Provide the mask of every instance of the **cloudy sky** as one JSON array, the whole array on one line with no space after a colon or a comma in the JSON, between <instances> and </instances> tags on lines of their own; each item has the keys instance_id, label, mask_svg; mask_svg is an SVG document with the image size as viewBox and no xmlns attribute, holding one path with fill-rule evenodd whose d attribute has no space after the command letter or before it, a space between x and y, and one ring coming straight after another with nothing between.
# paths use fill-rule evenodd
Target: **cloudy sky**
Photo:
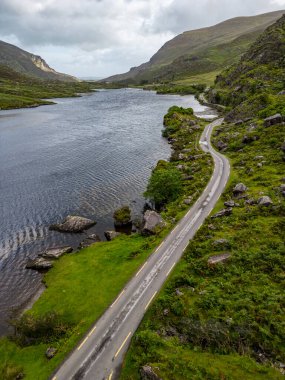
<instances>
[{"instance_id":1,"label":"cloudy sky","mask_svg":"<svg viewBox=\"0 0 285 380\"><path fill-rule=\"evenodd\" d=\"M24 49L42 56L56 70L82 77L104 77L112 74L124 72L130 68L148 60L167 40L184 31L212 25L231 17L252 15L285 8L285 0L131 0L0 0L0 39L15 44Z\"/></svg>"}]
</instances>

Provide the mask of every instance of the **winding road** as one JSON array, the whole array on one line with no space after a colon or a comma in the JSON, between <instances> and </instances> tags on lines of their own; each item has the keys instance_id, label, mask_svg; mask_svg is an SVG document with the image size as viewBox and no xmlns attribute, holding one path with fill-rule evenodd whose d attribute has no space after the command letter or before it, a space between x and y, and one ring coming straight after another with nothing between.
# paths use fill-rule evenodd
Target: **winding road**
<instances>
[{"instance_id":1,"label":"winding road","mask_svg":"<svg viewBox=\"0 0 285 380\"><path fill-rule=\"evenodd\" d=\"M113 380L118 378L123 359L129 345L132 336L139 325L146 311L174 267L181 257L189 242L211 212L223 191L228 179L230 171L230 165L227 159L213 149L210 142L211 134L214 128L222 123L223 119L219 119L206 126L200 140L201 149L205 152L210 152L214 161L214 171L212 177L207 186L198 200L149 258L125 287L114 302L105 312L66 360L51 377L52 380L77 380L81 379L88 380Z\"/></svg>"}]
</instances>

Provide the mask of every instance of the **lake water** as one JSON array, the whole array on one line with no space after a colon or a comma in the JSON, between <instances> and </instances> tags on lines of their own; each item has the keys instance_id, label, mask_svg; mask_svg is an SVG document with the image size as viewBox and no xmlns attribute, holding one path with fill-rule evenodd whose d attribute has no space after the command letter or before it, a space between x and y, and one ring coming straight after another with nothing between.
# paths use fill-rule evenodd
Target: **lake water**
<instances>
[{"instance_id":1,"label":"lake water","mask_svg":"<svg viewBox=\"0 0 285 380\"><path fill-rule=\"evenodd\" d=\"M97 220L97 225L87 232L94 232L103 237L104 230L113 228L112 215L115 209L124 204L130 204L134 214L140 213L144 203L142 196L152 169L159 159L167 159L170 155L170 146L161 136L163 116L169 107L175 105L194 108L196 114L204 117L212 115L212 111L201 105L191 96L169 96L133 89L99 91L79 98L59 99L55 105L23 110L0 111L0 276L0 334L7 332L7 320L13 310L17 310L27 303L41 287L42 274L24 268L27 260L34 257L45 248L65 244L77 247L85 235L65 234L49 231L48 226L63 219L68 214L82 215Z\"/></svg>"}]
</instances>

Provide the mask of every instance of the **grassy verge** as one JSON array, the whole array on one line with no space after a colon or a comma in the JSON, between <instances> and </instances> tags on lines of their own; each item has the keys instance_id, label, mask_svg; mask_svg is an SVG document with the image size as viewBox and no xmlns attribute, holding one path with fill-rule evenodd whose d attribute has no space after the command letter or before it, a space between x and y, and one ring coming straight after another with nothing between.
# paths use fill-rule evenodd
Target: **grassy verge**
<instances>
[{"instance_id":1,"label":"grassy verge","mask_svg":"<svg viewBox=\"0 0 285 380\"><path fill-rule=\"evenodd\" d=\"M224 207L223 202L233 198L233 188L238 182L242 182L248 187L247 198L235 200L240 206L234 208L231 216L214 219L208 218L189 245L183 258L174 270L170 278L150 309L133 339L125 361L121 379L126 380L140 379L140 369L147 364L161 379L207 379L211 380L266 379L283 379L281 364L285 360L284 337L284 302L283 293L285 281L284 276L285 263L284 252L284 223L285 209L284 200L280 188L284 163L284 154L280 148L285 138L284 128L280 124L264 129L262 121L256 120L238 126L229 123L216 130L214 142L221 140L227 143L226 153L231 161L233 171L226 189L215 209L217 211ZM232 257L225 263L212 266L207 263L210 256L229 252ZM246 204L246 200L251 198L257 201L263 194L271 197L273 205L266 207ZM249 142L244 140L245 135L253 135L258 137ZM221 244L216 242L220 239L227 239Z\"/></svg>"},{"instance_id":2,"label":"grassy verge","mask_svg":"<svg viewBox=\"0 0 285 380\"><path fill-rule=\"evenodd\" d=\"M194 203L210 178L212 170L212 161L210 156L200 152L196 144L205 123L196 119L189 110L173 107L165 118L166 128L164 134L170 140L174 149L170 162L160 161L157 166L169 170L179 166L182 178L182 191L178 198L163 207L162 214L168 226L157 235L149 237L144 237L138 234L130 236L122 236L110 242L97 243L87 249L83 249L76 253L67 255L56 261L55 266L45 275L44 280L47 288L31 310L25 313L22 319L16 323L18 329L16 337L0 339L0 377L5 380L14 379L18 373L24 373L27 380L45 380L60 363L88 330L94 321L98 319L115 298L127 282L180 218L187 212L189 205ZM57 349L57 353L53 359L49 360L44 356L48 347L53 347Z\"/></svg>"}]
</instances>

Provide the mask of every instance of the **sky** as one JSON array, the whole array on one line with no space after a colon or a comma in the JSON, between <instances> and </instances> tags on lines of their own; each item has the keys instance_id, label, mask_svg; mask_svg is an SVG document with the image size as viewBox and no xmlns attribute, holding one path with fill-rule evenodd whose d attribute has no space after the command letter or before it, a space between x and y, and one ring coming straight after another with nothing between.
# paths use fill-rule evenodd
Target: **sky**
<instances>
[{"instance_id":1,"label":"sky","mask_svg":"<svg viewBox=\"0 0 285 380\"><path fill-rule=\"evenodd\" d=\"M0 39L18 46L28 51L42 56L50 66L58 71L81 77L106 77L110 75L128 71L130 67L136 66L149 60L152 55L167 41L183 31L209 26L230 18L238 16L248 16L277 10L285 9L285 0L110 0L0 0Z\"/></svg>"}]
</instances>

